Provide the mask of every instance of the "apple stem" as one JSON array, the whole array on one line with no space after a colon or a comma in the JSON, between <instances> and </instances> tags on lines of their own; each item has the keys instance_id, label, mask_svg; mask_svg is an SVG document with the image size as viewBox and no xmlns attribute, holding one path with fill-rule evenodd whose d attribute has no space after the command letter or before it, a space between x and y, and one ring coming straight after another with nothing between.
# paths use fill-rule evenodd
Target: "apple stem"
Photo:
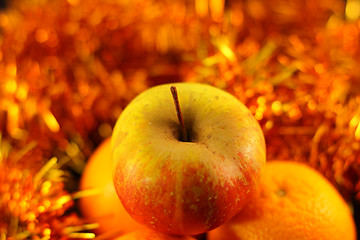
<instances>
[{"instance_id":1,"label":"apple stem","mask_svg":"<svg viewBox=\"0 0 360 240\"><path fill-rule=\"evenodd\" d=\"M188 142L188 138L187 133L184 122L181 110L176 87L175 86L171 86L170 88L173 98L177 114L178 119L180 124L181 134L181 140L185 142Z\"/></svg>"}]
</instances>

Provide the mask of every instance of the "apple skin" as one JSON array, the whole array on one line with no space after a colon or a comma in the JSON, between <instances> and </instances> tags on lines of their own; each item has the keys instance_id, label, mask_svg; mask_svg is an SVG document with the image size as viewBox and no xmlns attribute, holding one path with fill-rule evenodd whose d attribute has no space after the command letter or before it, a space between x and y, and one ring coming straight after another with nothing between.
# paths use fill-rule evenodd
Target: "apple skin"
<instances>
[{"instance_id":1,"label":"apple skin","mask_svg":"<svg viewBox=\"0 0 360 240\"><path fill-rule=\"evenodd\" d=\"M153 230L147 229L143 229L145 230L131 232L121 236L115 239L116 240L164 240L196 240L195 238L188 236L182 236L170 235L159 232Z\"/></svg>"},{"instance_id":2,"label":"apple skin","mask_svg":"<svg viewBox=\"0 0 360 240\"><path fill-rule=\"evenodd\" d=\"M261 128L246 106L229 93L208 85L193 83L178 83L154 86L136 97L124 110L118 119L112 135L113 163L113 176L115 188L124 207L134 219L150 228L166 233L182 235L193 235L206 232L219 226L228 220L242 209L254 191L265 163L265 142ZM178 92L180 105L190 141L186 142L180 141L180 129L170 89L174 85Z\"/></svg>"}]
</instances>

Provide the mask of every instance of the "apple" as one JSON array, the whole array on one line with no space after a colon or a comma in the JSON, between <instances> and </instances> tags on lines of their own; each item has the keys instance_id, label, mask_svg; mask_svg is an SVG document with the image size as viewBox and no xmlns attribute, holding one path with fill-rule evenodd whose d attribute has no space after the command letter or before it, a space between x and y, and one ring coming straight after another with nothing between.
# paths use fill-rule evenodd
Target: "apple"
<instances>
[{"instance_id":1,"label":"apple","mask_svg":"<svg viewBox=\"0 0 360 240\"><path fill-rule=\"evenodd\" d=\"M94 231L98 234L115 235L123 234L144 228L146 227L137 222L131 217L129 215L122 205L116 193L112 177L111 139L109 137L99 145L90 157L86 164L80 180L79 189L84 192L91 191L95 191L96 193L89 196L84 196L79 199L79 208L83 217L87 219L90 222L95 222L99 224L99 227Z\"/></svg>"},{"instance_id":2,"label":"apple","mask_svg":"<svg viewBox=\"0 0 360 240\"><path fill-rule=\"evenodd\" d=\"M116 240L196 240L195 238L188 236L184 236L170 235L155 231L154 230L146 229L147 230L137 231L131 232L121 236L115 239Z\"/></svg>"},{"instance_id":3,"label":"apple","mask_svg":"<svg viewBox=\"0 0 360 240\"><path fill-rule=\"evenodd\" d=\"M188 83L176 83L156 86L149 89L139 95L126 107L117 120L112 137L113 161L113 176L115 188L124 207L134 219L152 229L167 233L182 235L193 235L206 232L224 223L241 210L247 202L255 188L265 161L265 142L261 128L245 105L229 93L206 84ZM172 86L173 98L170 91Z\"/></svg>"}]
</instances>

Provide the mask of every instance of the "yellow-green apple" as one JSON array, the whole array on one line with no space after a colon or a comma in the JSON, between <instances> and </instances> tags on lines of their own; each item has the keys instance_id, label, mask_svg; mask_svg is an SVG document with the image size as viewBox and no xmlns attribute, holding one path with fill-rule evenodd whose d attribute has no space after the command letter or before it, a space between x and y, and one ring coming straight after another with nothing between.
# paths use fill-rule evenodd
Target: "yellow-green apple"
<instances>
[{"instance_id":1,"label":"yellow-green apple","mask_svg":"<svg viewBox=\"0 0 360 240\"><path fill-rule=\"evenodd\" d=\"M245 105L232 95L222 90L205 84L185 83L158 85L149 89L137 96L123 111L117 121L112 137L113 161L113 174L114 184L118 195L124 207L134 219L153 229L163 232L182 235L196 234L208 231L224 223L241 210L251 195L258 181L261 170L265 162L265 143L263 134L259 125ZM170 90L172 85L177 90L179 103L181 110L175 111L173 100ZM184 125L180 124L178 119L183 119ZM185 129L186 138L180 129ZM177 119L177 111L182 116Z\"/></svg>"}]
</instances>

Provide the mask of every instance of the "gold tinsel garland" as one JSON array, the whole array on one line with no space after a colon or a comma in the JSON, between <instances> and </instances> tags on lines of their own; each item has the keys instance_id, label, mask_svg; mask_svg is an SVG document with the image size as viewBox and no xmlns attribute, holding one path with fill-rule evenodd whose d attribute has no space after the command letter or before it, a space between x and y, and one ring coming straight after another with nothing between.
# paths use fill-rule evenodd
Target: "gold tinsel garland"
<instances>
[{"instance_id":1,"label":"gold tinsel garland","mask_svg":"<svg viewBox=\"0 0 360 240\"><path fill-rule=\"evenodd\" d=\"M43 166L38 170L24 168L17 163L23 158L29 161L35 160L40 157L33 149L36 145L33 141L27 145L22 149L16 152L12 151L10 144L0 139L0 172L1 170L0 180L0 239L65 239L72 238L91 239L95 237L94 233L83 232L97 227L97 224L84 224L75 213L65 214L74 204L74 200L82 195L78 193L71 194L64 190L64 182L66 178L66 173L60 169L61 165L57 158L53 157Z\"/></svg>"},{"instance_id":2,"label":"gold tinsel garland","mask_svg":"<svg viewBox=\"0 0 360 240\"><path fill-rule=\"evenodd\" d=\"M236 96L248 106L262 126L266 139L268 160L279 159L304 162L322 172L341 192L347 200L360 194L360 56L360 4L358 0L322 0L318 1L306 0L285 1L281 0L222 1L206 0L171 1L139 0L131 1L46 0L42 1L15 1L0 14L0 132L13 152L20 152L34 142L38 144L32 151L36 157L26 155L12 162L11 158L0 162L1 169L22 177L14 179L9 176L1 177L0 188L13 198L20 194L31 192L30 196L37 196L39 188L32 185L37 171L48 164L47 159L56 159L75 174L80 174L87 158L100 141L111 134L111 128L122 110L133 97L150 86L167 82L184 81L205 82L227 90ZM73 210L70 216L62 215L71 204L55 214L69 220L45 226L48 219L36 215L37 207L32 209L38 229L27 236L60 236L59 229L82 223ZM9 229L8 221L18 214L9 210L16 202L11 204L1 195L0 200L0 214L8 217L1 219L1 229ZM76 190L76 181L66 187L58 182L51 184L48 191L58 190L59 195L42 197L51 201ZM11 232L2 230L0 238L22 234L25 229L17 228L18 232L11 228ZM19 182L16 188L8 192L6 186ZM17 218L20 227L27 225L26 219ZM45 216L54 216L53 212L45 208ZM64 239L72 237L64 234Z\"/></svg>"}]
</instances>

